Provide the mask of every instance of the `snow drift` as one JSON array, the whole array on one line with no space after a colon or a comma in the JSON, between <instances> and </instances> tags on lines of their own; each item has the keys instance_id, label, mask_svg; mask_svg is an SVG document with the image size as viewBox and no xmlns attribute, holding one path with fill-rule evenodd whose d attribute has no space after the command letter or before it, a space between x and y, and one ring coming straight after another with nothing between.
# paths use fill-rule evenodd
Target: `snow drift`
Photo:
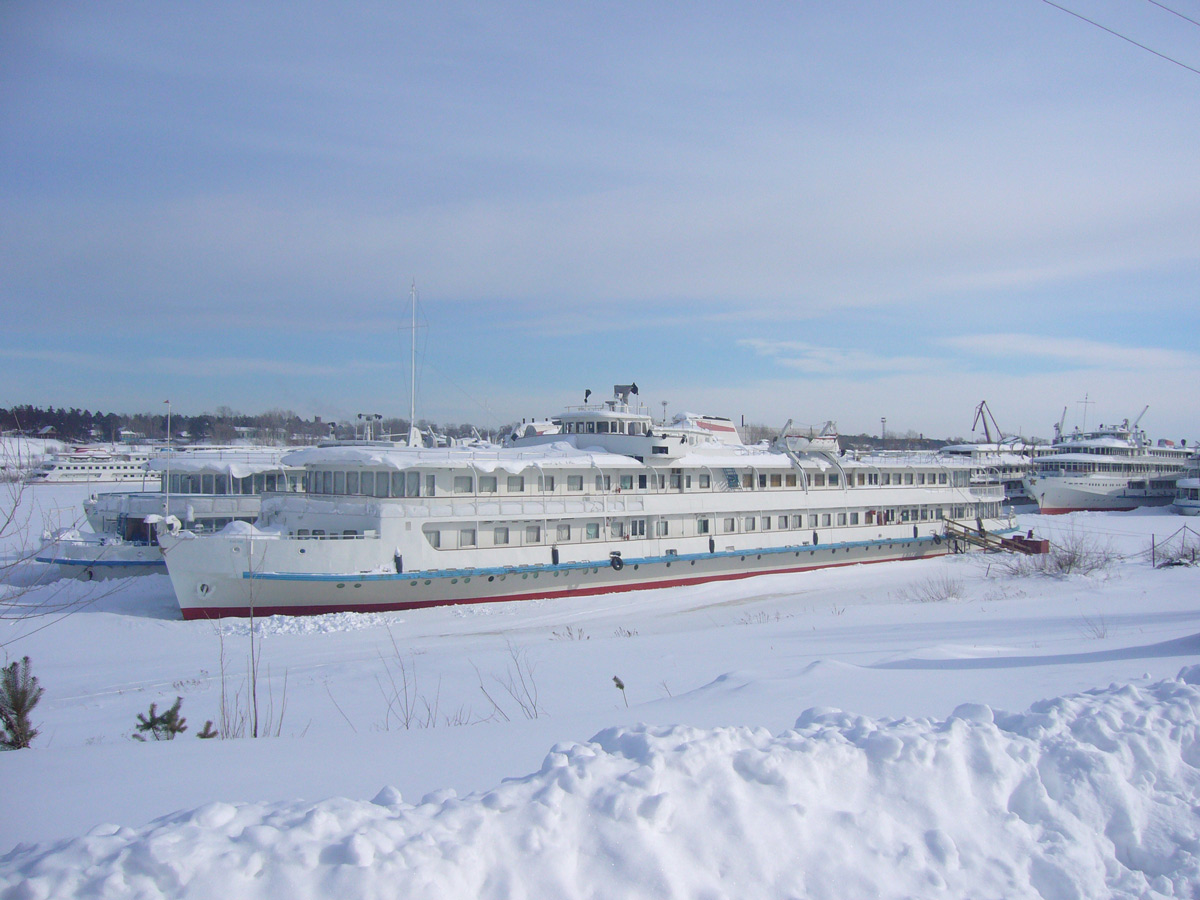
<instances>
[{"instance_id":1,"label":"snow drift","mask_svg":"<svg viewBox=\"0 0 1200 900\"><path fill-rule=\"evenodd\" d=\"M461 799L448 790L408 805L389 787L371 802L334 799L319 803L214 803L135 829L110 825L48 847L19 846L0 861L0 896L10 898L95 897L299 898L332 896L430 898L736 897L741 898L1191 896L1200 879L1200 835L1197 724L1200 701L1200 665L1182 670L1177 679L1139 686L1127 684L1037 703L1023 714L1003 714L973 703L958 707L948 719L871 719L829 709L809 709L783 734L750 728L634 727L603 730L588 743L556 745L537 773Z\"/></svg>"}]
</instances>

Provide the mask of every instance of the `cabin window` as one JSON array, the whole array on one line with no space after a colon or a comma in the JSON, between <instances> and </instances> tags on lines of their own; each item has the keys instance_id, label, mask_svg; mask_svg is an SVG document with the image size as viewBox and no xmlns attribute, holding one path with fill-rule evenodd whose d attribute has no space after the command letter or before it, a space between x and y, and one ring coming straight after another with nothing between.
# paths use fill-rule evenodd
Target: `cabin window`
<instances>
[{"instance_id":1,"label":"cabin window","mask_svg":"<svg viewBox=\"0 0 1200 900\"><path fill-rule=\"evenodd\" d=\"M595 433L596 429L596 423L591 421L586 423L586 432L590 434Z\"/></svg>"},{"instance_id":2,"label":"cabin window","mask_svg":"<svg viewBox=\"0 0 1200 900\"><path fill-rule=\"evenodd\" d=\"M809 528L816 528L818 525L818 516L815 514L809 514Z\"/></svg>"},{"instance_id":3,"label":"cabin window","mask_svg":"<svg viewBox=\"0 0 1200 900\"><path fill-rule=\"evenodd\" d=\"M593 522L585 523L585 538L588 540L598 540L600 536L599 531L599 523Z\"/></svg>"},{"instance_id":4,"label":"cabin window","mask_svg":"<svg viewBox=\"0 0 1200 900\"><path fill-rule=\"evenodd\" d=\"M406 481L405 496L412 497L416 497L419 495L420 481L420 474L417 472L406 472L405 477Z\"/></svg>"},{"instance_id":5,"label":"cabin window","mask_svg":"<svg viewBox=\"0 0 1200 900\"><path fill-rule=\"evenodd\" d=\"M647 487L647 476L644 474L640 474L638 477L638 488L644 491Z\"/></svg>"},{"instance_id":6,"label":"cabin window","mask_svg":"<svg viewBox=\"0 0 1200 900\"><path fill-rule=\"evenodd\" d=\"M515 475L510 475L507 479L507 493L523 493L525 489L525 480L524 476Z\"/></svg>"},{"instance_id":7,"label":"cabin window","mask_svg":"<svg viewBox=\"0 0 1200 900\"><path fill-rule=\"evenodd\" d=\"M669 524L667 519L660 519L656 521L655 530L655 535L660 538L668 536L668 530Z\"/></svg>"},{"instance_id":8,"label":"cabin window","mask_svg":"<svg viewBox=\"0 0 1200 900\"><path fill-rule=\"evenodd\" d=\"M672 472L670 476L670 486L672 490L679 490L682 486L681 475L677 472Z\"/></svg>"},{"instance_id":9,"label":"cabin window","mask_svg":"<svg viewBox=\"0 0 1200 900\"><path fill-rule=\"evenodd\" d=\"M332 493L332 471L324 471L322 474L322 493L327 494ZM256 476L257 479L260 476Z\"/></svg>"},{"instance_id":10,"label":"cabin window","mask_svg":"<svg viewBox=\"0 0 1200 900\"><path fill-rule=\"evenodd\" d=\"M503 545L507 545L509 542L509 531L508 527L502 526L496 526L493 531L493 543L498 546Z\"/></svg>"},{"instance_id":11,"label":"cabin window","mask_svg":"<svg viewBox=\"0 0 1200 900\"><path fill-rule=\"evenodd\" d=\"M597 475L595 481L595 486L597 491L607 491L611 489L611 476L605 475Z\"/></svg>"},{"instance_id":12,"label":"cabin window","mask_svg":"<svg viewBox=\"0 0 1200 900\"><path fill-rule=\"evenodd\" d=\"M569 475L567 478L567 491L583 491L583 477L580 475Z\"/></svg>"},{"instance_id":13,"label":"cabin window","mask_svg":"<svg viewBox=\"0 0 1200 900\"><path fill-rule=\"evenodd\" d=\"M473 480L471 476L454 476L453 481L453 490L455 494L472 493L472 482Z\"/></svg>"},{"instance_id":14,"label":"cabin window","mask_svg":"<svg viewBox=\"0 0 1200 900\"><path fill-rule=\"evenodd\" d=\"M699 519L697 522L697 534L708 534L710 530L710 520L706 519Z\"/></svg>"},{"instance_id":15,"label":"cabin window","mask_svg":"<svg viewBox=\"0 0 1200 900\"><path fill-rule=\"evenodd\" d=\"M698 476L698 485L701 490L708 490L711 486L711 478L709 474L703 473Z\"/></svg>"},{"instance_id":16,"label":"cabin window","mask_svg":"<svg viewBox=\"0 0 1200 900\"><path fill-rule=\"evenodd\" d=\"M401 498L405 496L405 484L404 473L399 471L394 471L390 473L391 489L391 496Z\"/></svg>"},{"instance_id":17,"label":"cabin window","mask_svg":"<svg viewBox=\"0 0 1200 900\"><path fill-rule=\"evenodd\" d=\"M782 474L770 474L770 486L773 488L778 488L782 487Z\"/></svg>"},{"instance_id":18,"label":"cabin window","mask_svg":"<svg viewBox=\"0 0 1200 900\"><path fill-rule=\"evenodd\" d=\"M222 495L230 493L228 482L228 478L225 474L216 475L215 488L215 493Z\"/></svg>"},{"instance_id":19,"label":"cabin window","mask_svg":"<svg viewBox=\"0 0 1200 900\"><path fill-rule=\"evenodd\" d=\"M797 477L794 473L790 473L785 476L784 482L786 487L797 487Z\"/></svg>"},{"instance_id":20,"label":"cabin window","mask_svg":"<svg viewBox=\"0 0 1200 900\"><path fill-rule=\"evenodd\" d=\"M734 518L730 517L725 517L723 523L723 529L725 533L731 533L736 531L736 522Z\"/></svg>"},{"instance_id":21,"label":"cabin window","mask_svg":"<svg viewBox=\"0 0 1200 900\"><path fill-rule=\"evenodd\" d=\"M823 527L829 527L831 524L831 514L827 513L821 514L821 523Z\"/></svg>"},{"instance_id":22,"label":"cabin window","mask_svg":"<svg viewBox=\"0 0 1200 900\"><path fill-rule=\"evenodd\" d=\"M816 487L821 487L825 486L826 480L824 473L815 473L812 477L812 484Z\"/></svg>"},{"instance_id":23,"label":"cabin window","mask_svg":"<svg viewBox=\"0 0 1200 900\"><path fill-rule=\"evenodd\" d=\"M620 521L612 521L610 524L610 535L615 538L619 538L623 537L625 533L624 522Z\"/></svg>"},{"instance_id":24,"label":"cabin window","mask_svg":"<svg viewBox=\"0 0 1200 900\"><path fill-rule=\"evenodd\" d=\"M767 487L767 475L763 474L758 475L758 488L762 489Z\"/></svg>"},{"instance_id":25,"label":"cabin window","mask_svg":"<svg viewBox=\"0 0 1200 900\"><path fill-rule=\"evenodd\" d=\"M560 542L566 542L571 540L571 525L564 523L556 525L556 540Z\"/></svg>"},{"instance_id":26,"label":"cabin window","mask_svg":"<svg viewBox=\"0 0 1200 900\"><path fill-rule=\"evenodd\" d=\"M334 471L333 492L340 495L345 493L346 472L342 471Z\"/></svg>"},{"instance_id":27,"label":"cabin window","mask_svg":"<svg viewBox=\"0 0 1200 900\"><path fill-rule=\"evenodd\" d=\"M555 476L542 476L542 491L553 493L555 490Z\"/></svg>"},{"instance_id":28,"label":"cabin window","mask_svg":"<svg viewBox=\"0 0 1200 900\"><path fill-rule=\"evenodd\" d=\"M350 494L358 494L359 490L359 474L356 470L346 473L346 492Z\"/></svg>"},{"instance_id":29,"label":"cabin window","mask_svg":"<svg viewBox=\"0 0 1200 900\"><path fill-rule=\"evenodd\" d=\"M498 489L498 480L496 476L492 475L481 475L479 478L479 493L496 493Z\"/></svg>"},{"instance_id":30,"label":"cabin window","mask_svg":"<svg viewBox=\"0 0 1200 900\"><path fill-rule=\"evenodd\" d=\"M622 475L620 478L620 484L621 490L633 490L633 475Z\"/></svg>"},{"instance_id":31,"label":"cabin window","mask_svg":"<svg viewBox=\"0 0 1200 900\"><path fill-rule=\"evenodd\" d=\"M429 543L434 549L440 549L440 532L436 530L426 531L426 536Z\"/></svg>"},{"instance_id":32,"label":"cabin window","mask_svg":"<svg viewBox=\"0 0 1200 900\"><path fill-rule=\"evenodd\" d=\"M764 516L762 519L762 530L766 531L771 530L772 526L772 518L769 516Z\"/></svg>"},{"instance_id":33,"label":"cabin window","mask_svg":"<svg viewBox=\"0 0 1200 900\"><path fill-rule=\"evenodd\" d=\"M830 486L838 486L840 482L838 473L830 473L828 477L828 482Z\"/></svg>"},{"instance_id":34,"label":"cabin window","mask_svg":"<svg viewBox=\"0 0 1200 900\"><path fill-rule=\"evenodd\" d=\"M630 523L631 526L630 533L632 537L646 537L646 519L633 519Z\"/></svg>"},{"instance_id":35,"label":"cabin window","mask_svg":"<svg viewBox=\"0 0 1200 900\"><path fill-rule=\"evenodd\" d=\"M750 474L743 474L742 479L742 487L745 489L753 489L753 476Z\"/></svg>"},{"instance_id":36,"label":"cabin window","mask_svg":"<svg viewBox=\"0 0 1200 900\"><path fill-rule=\"evenodd\" d=\"M756 530L756 521L755 517L746 517L745 520L744 531L751 532Z\"/></svg>"},{"instance_id":37,"label":"cabin window","mask_svg":"<svg viewBox=\"0 0 1200 900\"><path fill-rule=\"evenodd\" d=\"M942 485L947 484L947 476L944 472L938 474L938 483Z\"/></svg>"},{"instance_id":38,"label":"cabin window","mask_svg":"<svg viewBox=\"0 0 1200 900\"><path fill-rule=\"evenodd\" d=\"M472 528L464 528L459 531L459 548L474 547L476 543L476 531Z\"/></svg>"},{"instance_id":39,"label":"cabin window","mask_svg":"<svg viewBox=\"0 0 1200 900\"><path fill-rule=\"evenodd\" d=\"M857 512L852 512L849 514L850 520L850 525L859 525L860 514Z\"/></svg>"},{"instance_id":40,"label":"cabin window","mask_svg":"<svg viewBox=\"0 0 1200 900\"><path fill-rule=\"evenodd\" d=\"M845 526L847 523L847 514L843 512L837 514L837 526Z\"/></svg>"},{"instance_id":41,"label":"cabin window","mask_svg":"<svg viewBox=\"0 0 1200 900\"><path fill-rule=\"evenodd\" d=\"M382 471L375 473L375 487L374 496L385 499L388 495L389 483L389 473Z\"/></svg>"},{"instance_id":42,"label":"cabin window","mask_svg":"<svg viewBox=\"0 0 1200 900\"><path fill-rule=\"evenodd\" d=\"M537 525L530 525L525 527L525 540L526 544L536 544L541 542L541 527Z\"/></svg>"}]
</instances>

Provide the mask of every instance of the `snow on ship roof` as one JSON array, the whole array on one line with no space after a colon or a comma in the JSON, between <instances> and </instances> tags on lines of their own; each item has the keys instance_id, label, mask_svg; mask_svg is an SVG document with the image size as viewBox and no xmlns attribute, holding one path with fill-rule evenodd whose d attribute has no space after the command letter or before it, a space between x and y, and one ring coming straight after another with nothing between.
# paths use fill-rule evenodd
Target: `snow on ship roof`
<instances>
[{"instance_id":1,"label":"snow on ship roof","mask_svg":"<svg viewBox=\"0 0 1200 900\"><path fill-rule=\"evenodd\" d=\"M291 464L284 464L283 459L289 454L285 448L241 448L239 449L203 450L164 454L149 461L146 468L151 471L184 474L222 474L237 478L243 478L256 474L281 470Z\"/></svg>"},{"instance_id":2,"label":"snow on ship roof","mask_svg":"<svg viewBox=\"0 0 1200 900\"><path fill-rule=\"evenodd\" d=\"M339 445L335 446L302 448L286 455L283 461L289 466L339 466L350 465L404 470L415 468L454 468L466 466L482 472L505 471L513 474L527 469L548 466L559 468L637 467L643 464L631 457L615 454L597 447L579 449L565 440L528 447L505 448L452 447L448 448L423 448Z\"/></svg>"}]
</instances>

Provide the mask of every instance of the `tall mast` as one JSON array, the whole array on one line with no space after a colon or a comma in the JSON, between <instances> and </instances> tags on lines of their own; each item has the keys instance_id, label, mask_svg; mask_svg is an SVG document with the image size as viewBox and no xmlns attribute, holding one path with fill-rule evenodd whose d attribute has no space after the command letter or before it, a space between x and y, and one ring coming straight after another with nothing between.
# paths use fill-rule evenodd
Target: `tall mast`
<instances>
[{"instance_id":1,"label":"tall mast","mask_svg":"<svg viewBox=\"0 0 1200 900\"><path fill-rule=\"evenodd\" d=\"M414 436L418 433L415 418L415 405L416 351L416 308L417 298L414 279L411 286L411 364L410 387L410 428L408 444L415 447Z\"/></svg>"}]
</instances>

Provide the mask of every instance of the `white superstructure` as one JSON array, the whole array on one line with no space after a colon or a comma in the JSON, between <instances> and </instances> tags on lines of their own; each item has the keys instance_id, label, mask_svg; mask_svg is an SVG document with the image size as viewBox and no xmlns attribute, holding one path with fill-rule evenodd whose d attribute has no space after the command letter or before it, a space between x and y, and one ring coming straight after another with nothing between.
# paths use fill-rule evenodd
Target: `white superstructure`
<instances>
[{"instance_id":1,"label":"white superstructure","mask_svg":"<svg viewBox=\"0 0 1200 900\"><path fill-rule=\"evenodd\" d=\"M729 419L685 414L664 425L629 402L634 386L618 386L612 401L569 409L556 419L558 434L532 432L503 448L316 447L294 452L285 461L305 468L307 493L266 496L257 525L235 524L209 537L165 528L158 538L185 618L386 609L636 590L827 566L928 556L947 552L944 523L951 518L1002 530L1000 487L972 487L970 465L924 455L921 459L843 458L832 441L779 439L773 446L744 446Z\"/></svg>"},{"instance_id":2,"label":"white superstructure","mask_svg":"<svg viewBox=\"0 0 1200 900\"><path fill-rule=\"evenodd\" d=\"M1034 459L1050 449L1047 445L1033 445L1016 440L1007 440L1000 442L979 442L946 445L938 450L939 455L952 459L969 460L973 468L972 483L980 485L998 485L1003 488L1006 503L1014 507L1033 506L1034 501L1025 488L1025 479L1033 470Z\"/></svg>"},{"instance_id":3,"label":"white superstructure","mask_svg":"<svg viewBox=\"0 0 1200 900\"><path fill-rule=\"evenodd\" d=\"M1144 433L1126 419L1118 426L1102 426L1092 431L1077 430L1063 437L1060 426L1055 426L1056 438L1049 453L1035 460L1033 472L1025 478L1026 489L1038 504L1040 513L1051 514L1088 510L1128 510L1143 506L1167 505L1174 499L1176 482L1183 472L1190 450L1165 440L1152 445Z\"/></svg>"}]
</instances>

